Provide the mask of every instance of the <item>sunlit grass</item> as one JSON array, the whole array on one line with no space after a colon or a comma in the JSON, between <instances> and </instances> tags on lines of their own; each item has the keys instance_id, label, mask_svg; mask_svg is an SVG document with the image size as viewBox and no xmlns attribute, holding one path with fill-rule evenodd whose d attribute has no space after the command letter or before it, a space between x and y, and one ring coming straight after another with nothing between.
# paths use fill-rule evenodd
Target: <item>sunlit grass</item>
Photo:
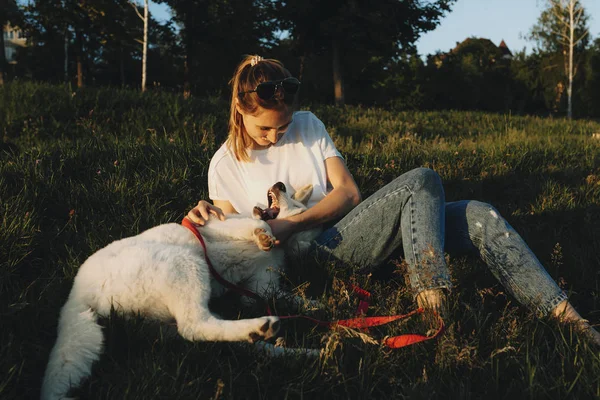
<instances>
[{"instance_id":1,"label":"sunlit grass","mask_svg":"<svg viewBox=\"0 0 600 400\"><path fill-rule=\"evenodd\" d=\"M217 99L189 99L159 92L140 93L118 89L89 89L75 92L59 86L13 82L0 88L0 127L3 138L0 149L0 317L0 398L36 398L50 349L55 341L57 317L80 264L94 251L115 240L165 222L178 221L199 199L207 198L206 174L211 156L226 135L227 104ZM449 260L454 282L447 333L435 343L391 351L362 341L358 336L342 332L328 332L304 323L285 323L287 344L328 348L322 360L265 359L243 344L189 343L174 335L171 327L139 319L125 321L117 315L103 321L107 350L77 394L82 398L520 398L600 398L600 361L597 350L569 329L548 320L538 320L514 301L476 259L458 258ZM600 142L592 136L600 130L597 122L468 112L392 112L388 110L314 105L308 107L324 121L365 196L407 170L422 166L433 168L444 178L447 201L469 198L490 202L515 226L583 314L593 323L599 323L600 258ZM288 273L292 284L312 283L307 292L328 304L321 317L346 319L354 314L355 301L338 282L350 280L350 266L315 265ZM379 271L355 277L360 285L374 292L373 315L403 313L413 308L412 294L405 286L399 257ZM424 333L431 327L417 317L373 331L375 339L410 332ZM214 304L227 317L259 314L260 310L241 310L233 298Z\"/></svg>"}]
</instances>

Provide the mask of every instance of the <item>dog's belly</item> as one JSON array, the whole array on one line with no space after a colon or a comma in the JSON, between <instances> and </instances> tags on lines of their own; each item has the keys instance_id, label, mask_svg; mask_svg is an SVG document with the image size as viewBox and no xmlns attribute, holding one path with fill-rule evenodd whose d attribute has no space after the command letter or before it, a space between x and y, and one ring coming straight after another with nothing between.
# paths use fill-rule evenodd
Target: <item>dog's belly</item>
<instances>
[{"instance_id":1,"label":"dog's belly","mask_svg":"<svg viewBox=\"0 0 600 400\"><path fill-rule=\"evenodd\" d=\"M110 312L111 306L126 313L138 313L163 320L171 318L172 310L183 296L197 295L199 302L203 296L210 297L210 279L202 250L197 244L186 245L148 241L142 235L115 242L94 254L82 265L74 283L74 293L82 298L100 314L105 315Z\"/></svg>"},{"instance_id":2,"label":"dog's belly","mask_svg":"<svg viewBox=\"0 0 600 400\"><path fill-rule=\"evenodd\" d=\"M263 251L257 248L256 244L252 242L232 241L221 241L210 243L208 251L209 257L220 275L229 282L239 284L253 291L258 290L254 284L257 279L263 281L265 272L273 274L273 283L276 285L280 277L278 272L283 269L285 255L283 249L279 248L275 248L269 251ZM222 294L223 290L219 290L220 285L214 285L213 287L218 286L215 290Z\"/></svg>"}]
</instances>

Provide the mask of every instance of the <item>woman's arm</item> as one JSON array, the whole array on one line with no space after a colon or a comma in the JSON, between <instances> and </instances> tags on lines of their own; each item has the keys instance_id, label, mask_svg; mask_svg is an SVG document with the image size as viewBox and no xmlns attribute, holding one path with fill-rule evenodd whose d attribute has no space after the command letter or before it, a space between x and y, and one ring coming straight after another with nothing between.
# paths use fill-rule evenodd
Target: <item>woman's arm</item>
<instances>
[{"instance_id":1,"label":"woman's arm","mask_svg":"<svg viewBox=\"0 0 600 400\"><path fill-rule=\"evenodd\" d=\"M325 160L327 178L333 189L329 194L315 205L303 213L283 219L276 219L267 221L271 228L275 237L281 242L285 241L289 236L296 232L313 228L329 221L343 217L361 201L361 194L353 178L342 159L338 157L332 157Z\"/></svg>"},{"instance_id":2,"label":"woman's arm","mask_svg":"<svg viewBox=\"0 0 600 400\"><path fill-rule=\"evenodd\" d=\"M214 205L222 210L224 214L238 214L237 210L236 210L228 200L213 200Z\"/></svg>"}]
</instances>

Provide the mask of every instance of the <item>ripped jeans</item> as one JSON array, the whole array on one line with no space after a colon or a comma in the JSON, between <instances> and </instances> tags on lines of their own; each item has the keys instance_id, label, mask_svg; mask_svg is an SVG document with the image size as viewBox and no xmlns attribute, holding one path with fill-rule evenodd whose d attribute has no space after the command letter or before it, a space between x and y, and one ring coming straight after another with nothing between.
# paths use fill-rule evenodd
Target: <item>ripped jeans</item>
<instances>
[{"instance_id":1,"label":"ripped jeans","mask_svg":"<svg viewBox=\"0 0 600 400\"><path fill-rule=\"evenodd\" d=\"M535 311L541 316L545 316L567 297L550 276L524 241L499 213L489 204L476 201L445 202L441 179L432 169L418 168L403 174L365 200L316 239L310 250L317 257L331 257L361 268L376 266L383 263L394 251L402 246L408 267L408 280L415 294L428 289L440 288L451 289L451 282L443 251L451 255L476 254L484 261L492 273L521 304Z\"/></svg>"}]
</instances>

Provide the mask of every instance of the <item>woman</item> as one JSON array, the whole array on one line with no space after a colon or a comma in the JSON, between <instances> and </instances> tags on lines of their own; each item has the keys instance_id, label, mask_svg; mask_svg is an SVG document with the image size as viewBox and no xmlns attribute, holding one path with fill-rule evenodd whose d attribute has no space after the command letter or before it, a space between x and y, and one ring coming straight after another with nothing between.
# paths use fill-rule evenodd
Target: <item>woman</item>
<instances>
[{"instance_id":1,"label":"woman","mask_svg":"<svg viewBox=\"0 0 600 400\"><path fill-rule=\"evenodd\" d=\"M203 200L188 213L188 218L202 226L211 214L223 219L230 213L250 213L255 205L265 206L267 189L275 182L282 181L292 190L311 182L314 188L307 212L292 217L267 221L279 243L283 242L293 233L329 223L333 225L316 240L312 250L360 267L379 265L395 250L402 246L408 266L409 281L419 305L430 310L442 311L445 306L445 295L452 287L443 251L453 254L476 253L483 259L493 273L520 303L537 312L540 316L551 315L565 322L574 323L600 345L600 335L575 310L567 300L566 294L558 287L522 239L494 208L487 204L475 201L445 202L442 184L438 175L430 169L420 168L405 173L362 202L359 189L321 121L310 112L294 112L296 96L300 83L276 60L249 55L239 65L231 81L232 93L228 138L211 160L208 177L210 203Z\"/></svg>"}]
</instances>

